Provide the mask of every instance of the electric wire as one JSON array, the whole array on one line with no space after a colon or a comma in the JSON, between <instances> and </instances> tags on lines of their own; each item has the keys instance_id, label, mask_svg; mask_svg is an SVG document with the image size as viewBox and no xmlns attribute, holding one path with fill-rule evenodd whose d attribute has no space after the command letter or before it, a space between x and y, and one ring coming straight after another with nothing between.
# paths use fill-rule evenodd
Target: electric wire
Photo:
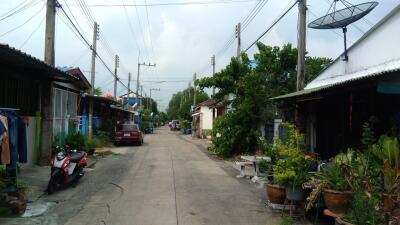
<instances>
[{"instance_id":1,"label":"electric wire","mask_svg":"<svg viewBox=\"0 0 400 225\"><path fill-rule=\"evenodd\" d=\"M43 17L43 18L40 22L39 24L28 37L21 45L19 48L20 49L22 49L25 45L32 37L41 26L45 20L46 17Z\"/></svg>"},{"instance_id":2,"label":"electric wire","mask_svg":"<svg viewBox=\"0 0 400 225\"><path fill-rule=\"evenodd\" d=\"M155 55L153 42L151 37L152 37L151 33L151 29L149 15L147 4L147 0L145 0L146 10L147 21L149 34L149 39L152 52L154 60L156 60L156 55Z\"/></svg>"},{"instance_id":3,"label":"electric wire","mask_svg":"<svg viewBox=\"0 0 400 225\"><path fill-rule=\"evenodd\" d=\"M8 14L14 13L12 12L15 11L21 6L27 2L31 0L26 0L22 2L7 12L2 14L1 16L0 14L0 18L4 17Z\"/></svg>"},{"instance_id":4,"label":"electric wire","mask_svg":"<svg viewBox=\"0 0 400 225\"><path fill-rule=\"evenodd\" d=\"M61 11L68 20L68 21L72 26L82 40L89 49L93 50L92 46L90 44L86 38L85 40L85 38L74 23L73 22L62 6L60 6ZM99 52L95 52L95 53L97 57L103 65L117 81L121 84L127 89L129 88L119 79L119 78L110 68L103 59L98 53Z\"/></svg>"},{"instance_id":5,"label":"electric wire","mask_svg":"<svg viewBox=\"0 0 400 225\"><path fill-rule=\"evenodd\" d=\"M245 23L244 24L242 27L241 33L242 32L244 32L248 26L254 19L262 9L268 2L270 0L264 0L260 2L262 3L253 14L249 20Z\"/></svg>"},{"instance_id":6,"label":"electric wire","mask_svg":"<svg viewBox=\"0 0 400 225\"><path fill-rule=\"evenodd\" d=\"M30 17L23 23L14 28L11 29L0 35L0 37L2 37L22 27L25 25L38 15L44 8L44 6L41 8Z\"/></svg>"},{"instance_id":7,"label":"electric wire","mask_svg":"<svg viewBox=\"0 0 400 225\"><path fill-rule=\"evenodd\" d=\"M70 14L74 20L77 26L83 35L84 35L85 39L87 39L87 38L84 34L83 30L80 25L74 14L68 5L66 1L67 0L64 0L65 5Z\"/></svg>"},{"instance_id":8,"label":"electric wire","mask_svg":"<svg viewBox=\"0 0 400 225\"><path fill-rule=\"evenodd\" d=\"M242 25L243 23L242 30L243 32L259 13L263 7L267 4L269 0L259 0L252 8L246 16L242 18L241 23ZM216 61L220 58L221 55L225 54L225 53L230 47L234 42L236 38L235 34L232 34L227 41L220 50L219 49L215 55ZM200 76L206 72L211 68L208 62L200 71Z\"/></svg>"},{"instance_id":9,"label":"electric wire","mask_svg":"<svg viewBox=\"0 0 400 225\"><path fill-rule=\"evenodd\" d=\"M130 31L135 42L137 48L140 50L138 42L136 38L136 36L135 32L133 28L133 26L130 19L127 8L125 6L124 0L122 0L124 7L124 12L127 19L128 24L129 28Z\"/></svg>"},{"instance_id":10,"label":"electric wire","mask_svg":"<svg viewBox=\"0 0 400 225\"><path fill-rule=\"evenodd\" d=\"M148 58L148 61L150 61L150 56L147 49L147 44L145 40L145 35L143 31L142 24L140 17L138 8L135 6L136 14L138 20L139 26L139 27L141 34L144 46L144 49L146 54ZM133 0L133 1L135 4L136 5L136 0Z\"/></svg>"},{"instance_id":11,"label":"electric wire","mask_svg":"<svg viewBox=\"0 0 400 225\"><path fill-rule=\"evenodd\" d=\"M272 23L259 37L246 48L244 52L246 52L253 46L262 38L277 24L290 12L293 7L297 5L298 1L296 0L287 10Z\"/></svg>"},{"instance_id":12,"label":"electric wire","mask_svg":"<svg viewBox=\"0 0 400 225\"><path fill-rule=\"evenodd\" d=\"M34 1L36 0L29 2L20 8L16 10L15 11L10 13L7 16L7 13L2 15L0 19L0 21L2 21L13 16L30 8L34 6L37 6L35 5L43 0L38 0Z\"/></svg>"},{"instance_id":13,"label":"electric wire","mask_svg":"<svg viewBox=\"0 0 400 225\"><path fill-rule=\"evenodd\" d=\"M179 2L159 3L155 3L147 4L148 7L167 6L178 6L197 5L202 5L221 4L227 4L242 3L256 1L258 0L233 0L227 1L229 0L221 1L223 0L219 1L199 1L183 2ZM123 6L130 7L146 7L146 4L139 4L133 3L135 4L128 4L124 5L118 4L89 4L86 6L91 7L125 7Z\"/></svg>"}]
</instances>

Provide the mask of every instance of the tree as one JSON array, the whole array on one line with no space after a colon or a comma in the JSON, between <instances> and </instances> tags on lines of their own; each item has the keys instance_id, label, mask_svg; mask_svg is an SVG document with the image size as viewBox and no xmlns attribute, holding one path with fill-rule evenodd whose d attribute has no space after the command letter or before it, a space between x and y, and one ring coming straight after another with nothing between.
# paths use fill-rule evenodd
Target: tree
<instances>
[{"instance_id":1,"label":"tree","mask_svg":"<svg viewBox=\"0 0 400 225\"><path fill-rule=\"evenodd\" d=\"M295 91L296 87L297 48L293 48L291 44L287 44L281 47L275 46L268 46L259 42L257 45L259 52L254 55L256 65L255 69L250 67L250 60L246 54L242 52L240 61L234 58L232 58L229 64L223 69L212 77L208 77L197 80L196 83L201 89L215 87L219 90L213 97L230 105L231 110L221 118L218 118L213 128L213 146L216 153L222 156L228 157L236 154L249 153L253 154L256 150L260 134L259 130L259 126L264 123L273 121L276 107L274 103L270 98ZM306 62L306 66L309 70L306 74L306 80L309 81L325 67L330 60L325 58L307 57ZM233 96L233 100L226 100L226 96Z\"/></svg>"},{"instance_id":2,"label":"tree","mask_svg":"<svg viewBox=\"0 0 400 225\"><path fill-rule=\"evenodd\" d=\"M191 108L193 104L194 98L193 93L194 89L192 88L188 88L184 90L173 95L170 101L167 109L167 113L169 120L180 119L187 120L191 120ZM200 90L196 90L196 102L199 103L209 99L208 95L204 92Z\"/></svg>"},{"instance_id":3,"label":"tree","mask_svg":"<svg viewBox=\"0 0 400 225\"><path fill-rule=\"evenodd\" d=\"M153 114L158 114L158 110L157 103L154 99L147 97L146 97L142 99L142 103L144 107L144 109L146 109L150 111L151 112L153 112Z\"/></svg>"},{"instance_id":4,"label":"tree","mask_svg":"<svg viewBox=\"0 0 400 225\"><path fill-rule=\"evenodd\" d=\"M102 96L103 94L103 93L100 87L95 87L94 90L94 95L98 96Z\"/></svg>"}]
</instances>

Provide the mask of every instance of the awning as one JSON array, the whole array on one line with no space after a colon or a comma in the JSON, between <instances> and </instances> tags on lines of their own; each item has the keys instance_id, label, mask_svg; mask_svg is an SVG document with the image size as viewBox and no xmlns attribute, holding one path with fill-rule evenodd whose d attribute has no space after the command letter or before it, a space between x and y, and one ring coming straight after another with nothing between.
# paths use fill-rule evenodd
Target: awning
<instances>
[{"instance_id":1,"label":"awning","mask_svg":"<svg viewBox=\"0 0 400 225\"><path fill-rule=\"evenodd\" d=\"M199 112L198 112L193 114L192 113L192 117L197 116L203 113Z\"/></svg>"},{"instance_id":2,"label":"awning","mask_svg":"<svg viewBox=\"0 0 400 225\"><path fill-rule=\"evenodd\" d=\"M305 89L300 91L294 92L287 94L279 96L270 99L273 100L280 100L284 99L297 97L304 96L311 94L317 93L318 92L329 88L333 86L334 85L330 85L322 87L321 87L309 89Z\"/></svg>"},{"instance_id":3,"label":"awning","mask_svg":"<svg viewBox=\"0 0 400 225\"><path fill-rule=\"evenodd\" d=\"M338 76L331 78L325 82L323 79L317 79L311 82L304 90L291 93L271 98L271 100L279 100L291 98L304 96L312 94L325 90L344 85L363 80L371 79L391 73L400 71L400 60L396 60L391 62L369 68L355 73ZM393 91L394 87L386 87L384 88L382 87L376 91L384 93L384 91ZM320 85L322 86L314 87L316 85Z\"/></svg>"}]
</instances>

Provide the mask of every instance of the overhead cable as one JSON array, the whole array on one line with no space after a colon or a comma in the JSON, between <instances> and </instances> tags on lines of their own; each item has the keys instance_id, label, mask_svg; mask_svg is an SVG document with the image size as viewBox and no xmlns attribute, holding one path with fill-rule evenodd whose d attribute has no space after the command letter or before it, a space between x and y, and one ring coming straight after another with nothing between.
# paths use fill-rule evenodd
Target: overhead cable
<instances>
[{"instance_id":1,"label":"overhead cable","mask_svg":"<svg viewBox=\"0 0 400 225\"><path fill-rule=\"evenodd\" d=\"M251 44L246 48L244 52L246 52L253 46L262 38L277 24L290 12L293 7L297 5L298 1L295 1L287 10L272 23L273 24L269 26L267 30L266 30Z\"/></svg>"},{"instance_id":2,"label":"overhead cable","mask_svg":"<svg viewBox=\"0 0 400 225\"><path fill-rule=\"evenodd\" d=\"M44 8L44 6L41 8L23 23L14 28L11 29L0 35L0 37L2 37L20 28L29 22L41 12Z\"/></svg>"},{"instance_id":3,"label":"overhead cable","mask_svg":"<svg viewBox=\"0 0 400 225\"><path fill-rule=\"evenodd\" d=\"M165 6L176 6L195 5L202 5L221 4L229 4L240 3L256 1L258 0L222 0L220 1L199 1L183 2L155 3L147 4L148 7ZM91 7L125 7L123 6L130 7L146 7L146 4L128 4L124 5L118 4L89 4L86 6Z\"/></svg>"}]
</instances>

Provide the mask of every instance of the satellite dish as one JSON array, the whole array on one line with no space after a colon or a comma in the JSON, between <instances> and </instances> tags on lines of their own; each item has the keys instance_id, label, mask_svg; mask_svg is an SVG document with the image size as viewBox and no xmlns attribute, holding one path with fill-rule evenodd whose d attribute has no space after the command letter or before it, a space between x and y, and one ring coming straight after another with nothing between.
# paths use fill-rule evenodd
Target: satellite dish
<instances>
[{"instance_id":1,"label":"satellite dish","mask_svg":"<svg viewBox=\"0 0 400 225\"><path fill-rule=\"evenodd\" d=\"M378 4L378 2L370 2L362 3L357 5L353 5L345 0L333 0L333 2L328 10L326 15L315 20L308 25L309 28L318 29L333 29L342 28L344 34L345 60L346 61L348 60L347 49L347 26L357 21L365 16L375 8ZM342 9L337 10L337 2L340 2L346 7Z\"/></svg>"}]
</instances>

